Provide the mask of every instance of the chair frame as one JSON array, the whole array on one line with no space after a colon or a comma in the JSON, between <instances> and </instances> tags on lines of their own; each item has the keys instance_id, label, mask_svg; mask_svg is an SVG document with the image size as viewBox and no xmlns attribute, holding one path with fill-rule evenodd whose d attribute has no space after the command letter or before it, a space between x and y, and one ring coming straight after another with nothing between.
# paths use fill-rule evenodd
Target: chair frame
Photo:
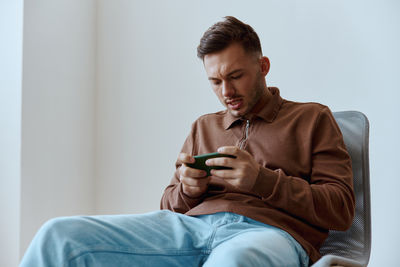
<instances>
[{"instance_id":1,"label":"chair frame","mask_svg":"<svg viewBox=\"0 0 400 267\"><path fill-rule=\"evenodd\" d=\"M342 131L344 140L345 143L353 162L357 159L353 159L351 143L347 139L347 133L349 133L349 120L357 120L363 129L356 129L357 131L361 130L362 136L360 151L360 158L361 168L361 188L356 188L357 184L357 179L354 164L353 167L355 190L362 190L362 208L359 210L356 209L356 215L350 228L346 232L335 231L331 230L327 239L320 250L323 257L312 266L316 267L325 266L341 266L358 267L367 266L369 260L371 249L371 233L370 188L369 155L369 122L367 117L362 113L358 111L341 111L332 113ZM363 231L361 239L363 244L362 248L357 248L355 243L354 255L349 251L345 251L346 243L339 241L349 236L354 238L354 233L357 227L357 218L361 218Z\"/></svg>"}]
</instances>

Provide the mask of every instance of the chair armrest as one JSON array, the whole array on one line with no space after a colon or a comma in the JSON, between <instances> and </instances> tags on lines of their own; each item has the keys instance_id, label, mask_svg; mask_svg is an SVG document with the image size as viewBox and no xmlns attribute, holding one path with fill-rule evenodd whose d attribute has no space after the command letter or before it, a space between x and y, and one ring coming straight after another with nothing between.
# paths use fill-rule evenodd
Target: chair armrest
<instances>
[{"instance_id":1,"label":"chair armrest","mask_svg":"<svg viewBox=\"0 0 400 267\"><path fill-rule=\"evenodd\" d=\"M335 255L329 254L325 255L311 266L314 267L327 267L334 266L353 267L362 267L367 266L363 264L354 260Z\"/></svg>"}]
</instances>

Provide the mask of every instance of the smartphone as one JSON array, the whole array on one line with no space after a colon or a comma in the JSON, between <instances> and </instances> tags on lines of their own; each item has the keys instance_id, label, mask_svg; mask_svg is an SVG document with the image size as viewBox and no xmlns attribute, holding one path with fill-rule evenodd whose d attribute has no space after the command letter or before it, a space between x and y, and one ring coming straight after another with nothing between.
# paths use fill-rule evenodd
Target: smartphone
<instances>
[{"instance_id":1,"label":"smartphone","mask_svg":"<svg viewBox=\"0 0 400 267\"><path fill-rule=\"evenodd\" d=\"M211 153L199 155L194 156L195 160L195 163L191 163L187 164L186 165L192 168L203 170L205 170L207 172L207 176L209 176L211 175L210 171L213 169L233 169L229 167L219 166L207 166L205 163L205 161L211 158L226 157L232 158L236 158L236 156L225 154L223 154L216 152L213 153Z\"/></svg>"}]
</instances>

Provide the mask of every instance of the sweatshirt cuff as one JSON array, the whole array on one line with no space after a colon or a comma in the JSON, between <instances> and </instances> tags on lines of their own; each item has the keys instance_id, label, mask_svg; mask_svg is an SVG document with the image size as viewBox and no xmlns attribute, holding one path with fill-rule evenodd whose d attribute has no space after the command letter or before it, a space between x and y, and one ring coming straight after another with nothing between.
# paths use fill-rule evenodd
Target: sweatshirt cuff
<instances>
[{"instance_id":1,"label":"sweatshirt cuff","mask_svg":"<svg viewBox=\"0 0 400 267\"><path fill-rule=\"evenodd\" d=\"M256 179L256 181L251 191L263 198L268 198L272 193L277 183L279 178L279 174L276 172L270 169L261 166L260 169L259 173Z\"/></svg>"}]
</instances>

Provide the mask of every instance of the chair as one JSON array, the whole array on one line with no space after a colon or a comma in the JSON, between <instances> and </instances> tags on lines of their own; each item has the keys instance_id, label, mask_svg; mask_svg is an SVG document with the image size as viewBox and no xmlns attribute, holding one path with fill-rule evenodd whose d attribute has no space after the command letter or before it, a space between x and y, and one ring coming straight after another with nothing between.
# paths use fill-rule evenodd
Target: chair
<instances>
[{"instance_id":1,"label":"chair","mask_svg":"<svg viewBox=\"0 0 400 267\"><path fill-rule=\"evenodd\" d=\"M355 216L351 227L346 231L330 231L327 239L324 243L320 250L323 257L313 265L313 267L328 266L342 266L359 267L367 265L370 257L371 241L370 195L369 176L369 123L367 117L359 111L344 111L342 112L334 112L333 114L342 132L345 144L352 160L354 190L356 199Z\"/></svg>"}]
</instances>

